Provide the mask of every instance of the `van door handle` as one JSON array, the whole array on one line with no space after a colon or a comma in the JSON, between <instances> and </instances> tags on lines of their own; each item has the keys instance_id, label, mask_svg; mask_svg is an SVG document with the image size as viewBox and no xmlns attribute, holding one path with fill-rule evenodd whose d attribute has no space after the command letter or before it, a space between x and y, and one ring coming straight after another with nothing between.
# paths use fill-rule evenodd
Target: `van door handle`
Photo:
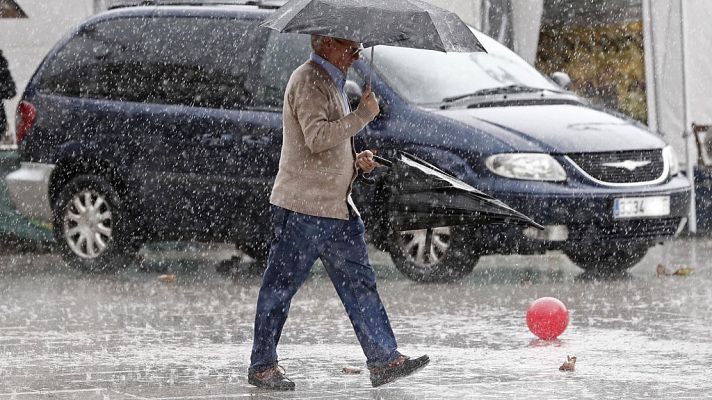
<instances>
[{"instance_id":1,"label":"van door handle","mask_svg":"<svg viewBox=\"0 0 712 400\"><path fill-rule=\"evenodd\" d=\"M200 141L202 145L210 147L230 147L234 145L234 134L220 134L222 135L203 134Z\"/></svg>"},{"instance_id":2,"label":"van door handle","mask_svg":"<svg viewBox=\"0 0 712 400\"><path fill-rule=\"evenodd\" d=\"M271 137L268 135L243 135L242 138L243 143L251 145L258 145L262 146L267 145L271 143Z\"/></svg>"}]
</instances>

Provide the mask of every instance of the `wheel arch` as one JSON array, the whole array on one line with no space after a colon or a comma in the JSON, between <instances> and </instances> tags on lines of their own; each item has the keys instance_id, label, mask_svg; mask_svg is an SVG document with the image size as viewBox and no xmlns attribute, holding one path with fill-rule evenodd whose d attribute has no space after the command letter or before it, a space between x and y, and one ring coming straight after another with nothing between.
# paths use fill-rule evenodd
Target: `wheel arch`
<instances>
[{"instance_id":1,"label":"wheel arch","mask_svg":"<svg viewBox=\"0 0 712 400\"><path fill-rule=\"evenodd\" d=\"M49 187L49 194L50 204L53 210L62 190L71 180L78 176L85 175L95 175L104 178L112 187L121 198L126 198L129 192L128 189L129 185L124 176L111 161L84 154L76 156L62 158L57 164L50 177Z\"/></svg>"}]
</instances>

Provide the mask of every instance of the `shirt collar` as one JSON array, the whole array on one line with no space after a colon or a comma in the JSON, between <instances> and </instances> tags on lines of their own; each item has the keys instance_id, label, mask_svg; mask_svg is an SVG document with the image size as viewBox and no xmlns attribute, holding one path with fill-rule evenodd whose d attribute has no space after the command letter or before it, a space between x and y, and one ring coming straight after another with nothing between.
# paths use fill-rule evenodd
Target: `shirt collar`
<instances>
[{"instance_id":1,"label":"shirt collar","mask_svg":"<svg viewBox=\"0 0 712 400\"><path fill-rule=\"evenodd\" d=\"M315 53L311 53L310 60L315 62L324 68L329 75L336 84L339 89L343 91L346 79L345 74L335 66L327 60Z\"/></svg>"}]
</instances>

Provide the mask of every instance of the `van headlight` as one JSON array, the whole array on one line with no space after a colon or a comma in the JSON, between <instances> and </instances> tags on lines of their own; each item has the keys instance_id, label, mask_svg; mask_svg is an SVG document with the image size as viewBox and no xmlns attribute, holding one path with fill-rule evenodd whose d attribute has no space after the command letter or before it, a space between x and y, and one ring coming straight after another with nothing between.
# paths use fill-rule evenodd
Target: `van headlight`
<instances>
[{"instance_id":1,"label":"van headlight","mask_svg":"<svg viewBox=\"0 0 712 400\"><path fill-rule=\"evenodd\" d=\"M671 177L676 175L680 173L680 169L679 160L675 151L672 146L667 145L663 150L663 159L666 160L669 166L669 176Z\"/></svg>"},{"instance_id":2,"label":"van headlight","mask_svg":"<svg viewBox=\"0 0 712 400\"><path fill-rule=\"evenodd\" d=\"M548 154L536 153L508 153L492 155L485 160L486 167L495 174L508 178L526 180L547 181L558 182L565 181L567 177L566 173L560 163L554 158Z\"/></svg>"}]
</instances>

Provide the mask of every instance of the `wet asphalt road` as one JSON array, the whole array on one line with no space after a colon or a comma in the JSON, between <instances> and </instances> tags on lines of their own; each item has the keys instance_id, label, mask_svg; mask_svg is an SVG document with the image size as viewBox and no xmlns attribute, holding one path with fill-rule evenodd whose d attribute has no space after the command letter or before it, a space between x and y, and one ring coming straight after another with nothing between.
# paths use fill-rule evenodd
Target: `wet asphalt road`
<instances>
[{"instance_id":1,"label":"wet asphalt road","mask_svg":"<svg viewBox=\"0 0 712 400\"><path fill-rule=\"evenodd\" d=\"M0 255L0 399L239 399L348 399L515 398L519 399L704 398L712 397L712 259L712 240L688 239L657 247L627 275L610 279L588 277L561 255L484 257L473 274L457 284L414 284L395 271L385 253L374 253L372 259L378 270L380 289L403 353L414 355L429 354L433 362L419 374L379 389L370 388L363 356L341 305L321 266L295 298L280 348L281 363L298 386L296 392L278 393L255 390L246 381L255 301L260 278L237 275L230 278L215 272L216 257L226 257L225 252L148 253L141 269L129 269L110 275L81 273L67 268L57 256ZM541 296L555 296L568 305L572 322L557 342L536 341L525 325L525 312L530 302ZM655 266L660 262L671 268L694 266L694 274L684 277L656 277ZM558 368L569 354L577 356L576 372L560 372ZM363 368L361 375L344 375L341 371L346 365ZM158 278L163 272L177 275L176 283L163 283Z\"/></svg>"}]
</instances>

